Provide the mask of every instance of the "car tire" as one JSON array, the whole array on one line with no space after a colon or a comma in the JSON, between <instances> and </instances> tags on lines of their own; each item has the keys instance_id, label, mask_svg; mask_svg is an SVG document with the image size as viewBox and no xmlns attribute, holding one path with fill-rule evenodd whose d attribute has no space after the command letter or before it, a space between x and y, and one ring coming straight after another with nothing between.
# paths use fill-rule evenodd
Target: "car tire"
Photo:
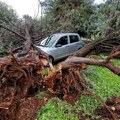
<instances>
[{"instance_id":1,"label":"car tire","mask_svg":"<svg viewBox=\"0 0 120 120\"><path fill-rule=\"evenodd\" d=\"M54 63L54 60L52 56L49 56L49 62Z\"/></svg>"},{"instance_id":2,"label":"car tire","mask_svg":"<svg viewBox=\"0 0 120 120\"><path fill-rule=\"evenodd\" d=\"M76 51L78 51L82 48L78 48L78 50Z\"/></svg>"}]
</instances>

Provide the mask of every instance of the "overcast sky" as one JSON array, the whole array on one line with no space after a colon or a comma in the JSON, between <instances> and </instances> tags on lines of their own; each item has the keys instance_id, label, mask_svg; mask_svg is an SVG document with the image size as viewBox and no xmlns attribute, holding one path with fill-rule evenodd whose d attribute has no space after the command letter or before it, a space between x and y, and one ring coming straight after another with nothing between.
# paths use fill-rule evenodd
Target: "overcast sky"
<instances>
[{"instance_id":1,"label":"overcast sky","mask_svg":"<svg viewBox=\"0 0 120 120\"><path fill-rule=\"evenodd\" d=\"M26 14L31 15L29 16L35 17L37 13L38 9L38 0L0 0L1 1L5 2L6 3L12 7L17 13L20 17L21 17ZM104 1L105 0L95 0L95 3L99 3L98 4ZM45 1L43 0L42 0L40 1Z\"/></svg>"}]
</instances>

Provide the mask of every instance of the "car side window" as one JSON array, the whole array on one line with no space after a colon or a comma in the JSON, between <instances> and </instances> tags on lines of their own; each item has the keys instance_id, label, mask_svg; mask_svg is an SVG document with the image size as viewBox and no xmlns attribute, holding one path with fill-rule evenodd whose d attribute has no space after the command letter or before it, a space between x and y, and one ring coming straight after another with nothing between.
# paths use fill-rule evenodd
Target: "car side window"
<instances>
[{"instance_id":1,"label":"car side window","mask_svg":"<svg viewBox=\"0 0 120 120\"><path fill-rule=\"evenodd\" d=\"M79 40L79 39L78 35L71 35L69 36L70 40L70 43L78 42Z\"/></svg>"},{"instance_id":2,"label":"car side window","mask_svg":"<svg viewBox=\"0 0 120 120\"><path fill-rule=\"evenodd\" d=\"M62 46L68 44L68 36L65 36L61 37L58 41L56 45L60 44Z\"/></svg>"}]
</instances>

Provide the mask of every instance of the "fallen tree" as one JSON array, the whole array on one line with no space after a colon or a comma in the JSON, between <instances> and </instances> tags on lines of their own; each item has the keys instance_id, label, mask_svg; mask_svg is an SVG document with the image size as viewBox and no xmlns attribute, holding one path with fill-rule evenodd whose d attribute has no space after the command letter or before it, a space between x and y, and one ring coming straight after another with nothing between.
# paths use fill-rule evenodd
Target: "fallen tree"
<instances>
[{"instance_id":1,"label":"fallen tree","mask_svg":"<svg viewBox=\"0 0 120 120\"><path fill-rule=\"evenodd\" d=\"M0 84L1 82L0 91L0 105L1 113L0 111L1 119L7 119L14 118L18 117L18 109L22 109L19 107L31 96L36 95L36 94L38 90L43 91L47 91L53 96L57 96L62 99L65 100L70 103L73 104L79 99L82 94L86 91L93 96L95 96L105 107L109 112L111 116L114 120L116 119L111 111L103 101L90 90L89 91L89 86L84 83L82 76L80 73L80 70L85 69L86 66L83 64L98 65L104 67L106 67L118 75L120 75L120 68L115 66L110 63L110 59L115 56L120 54L120 51L113 52L104 60L100 60L98 61L89 59L89 58L70 57L56 68L52 67L47 67L48 70L49 68L47 75L45 72L46 66L44 65L47 65L47 60L45 56L38 56L35 51L31 50L26 56L20 58L16 57L11 53L10 57L9 55L5 60L0 60L0 74L1 72L0 79ZM108 66L112 66L112 70L111 67L107 67Z\"/></svg>"},{"instance_id":2,"label":"fallen tree","mask_svg":"<svg viewBox=\"0 0 120 120\"><path fill-rule=\"evenodd\" d=\"M94 50L93 44L91 44L89 48L84 47L73 56L70 57L55 68L52 65L47 59L49 57L42 51L37 49L33 43L33 42L29 33L29 29L26 25L26 36L22 37L24 42L22 47L19 48L24 50L22 52L15 54L13 52L14 50L11 51L10 55L4 58L0 59L0 110L1 108L0 114L1 118L0 119L11 119L9 118L17 119L19 113L18 110L20 107L25 101L25 100L34 95L36 95L38 90L43 91L48 91L53 96L57 96L62 99L65 100L70 103L73 104L78 100L83 93L85 91L94 96L102 103L109 112L112 119L116 120L116 117L102 100L97 96L90 90L89 91L89 86L84 83L82 76L79 71L83 69L86 67L85 64L105 67L107 68L116 74L120 76L120 68L116 66L113 65L110 61L112 58L120 55L120 46L113 50L107 58L103 60L95 60L87 58L81 57L79 56L85 56L93 50ZM19 34L11 30L11 32L19 36ZM47 75L45 72L46 68L48 71ZM95 41L94 45L98 45L98 41L97 44ZM7 27L0 26L6 29L6 28ZM88 50L83 50L83 49L87 49Z\"/></svg>"}]
</instances>

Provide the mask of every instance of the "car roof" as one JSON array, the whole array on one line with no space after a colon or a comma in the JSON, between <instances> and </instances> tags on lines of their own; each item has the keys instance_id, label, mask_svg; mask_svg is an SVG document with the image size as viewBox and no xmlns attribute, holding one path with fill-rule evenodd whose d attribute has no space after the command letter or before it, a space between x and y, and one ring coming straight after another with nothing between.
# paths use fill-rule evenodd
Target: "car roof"
<instances>
[{"instance_id":1,"label":"car roof","mask_svg":"<svg viewBox=\"0 0 120 120\"><path fill-rule=\"evenodd\" d=\"M79 35L76 33L54 33L56 34L52 34L58 36L71 35Z\"/></svg>"}]
</instances>

